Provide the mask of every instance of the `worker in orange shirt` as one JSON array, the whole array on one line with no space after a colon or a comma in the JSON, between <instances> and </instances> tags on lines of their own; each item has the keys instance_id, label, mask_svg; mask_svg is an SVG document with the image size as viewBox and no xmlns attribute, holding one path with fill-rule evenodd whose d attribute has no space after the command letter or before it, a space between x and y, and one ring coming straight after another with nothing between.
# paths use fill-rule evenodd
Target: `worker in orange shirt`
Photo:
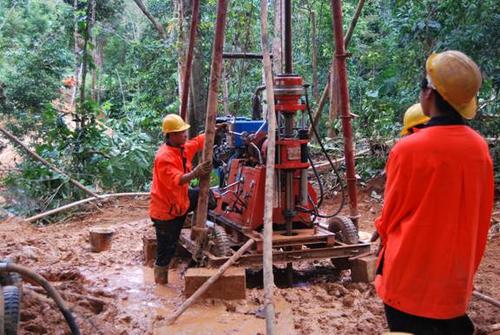
<instances>
[{"instance_id":1,"label":"worker in orange shirt","mask_svg":"<svg viewBox=\"0 0 500 335\"><path fill-rule=\"evenodd\" d=\"M484 252L493 206L493 168L487 142L463 121L474 118L477 108L476 96L481 84L481 74L477 65L466 55L457 51L447 51L429 56L426 63L426 76L421 85L420 101L424 114L431 118L423 129L400 140L390 152L386 167L387 178L383 210L375 225L382 241L382 249L379 255L375 284L377 292L383 301L390 330L421 334L474 334L474 325L465 313L472 293L474 276Z\"/></svg>"},{"instance_id":2,"label":"worker in orange shirt","mask_svg":"<svg viewBox=\"0 0 500 335\"><path fill-rule=\"evenodd\" d=\"M205 135L203 134L187 141L187 130L191 127L179 115L169 114L163 119L162 128L165 135L164 142L156 153L153 170L153 180L151 188L151 196L149 214L154 225L157 239L157 255L154 268L155 283L164 284L168 283L168 267L176 249L178 239L188 213L194 210L197 203L199 190L189 188L190 181L201 176L209 174L211 170L211 161L205 161L192 170L192 160L197 152L201 151L204 145Z\"/></svg>"}]
</instances>

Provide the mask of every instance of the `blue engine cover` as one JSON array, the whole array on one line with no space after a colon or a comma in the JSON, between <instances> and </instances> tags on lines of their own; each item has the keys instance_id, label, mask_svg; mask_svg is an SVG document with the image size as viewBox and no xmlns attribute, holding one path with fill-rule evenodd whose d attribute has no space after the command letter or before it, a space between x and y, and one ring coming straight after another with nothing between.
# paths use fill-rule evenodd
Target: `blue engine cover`
<instances>
[{"instance_id":1,"label":"blue engine cover","mask_svg":"<svg viewBox=\"0 0 500 335\"><path fill-rule=\"evenodd\" d=\"M236 117L234 118L228 118L224 121L220 120L223 118L219 118L217 119L223 122L228 122L232 131L236 133L240 133L246 132L249 134L256 133L261 127L265 123L266 123L261 130L267 132L267 123L263 120L252 120L251 118L243 117ZM243 144L242 137L236 134L232 134L234 141L233 143L235 147L241 147Z\"/></svg>"}]
</instances>

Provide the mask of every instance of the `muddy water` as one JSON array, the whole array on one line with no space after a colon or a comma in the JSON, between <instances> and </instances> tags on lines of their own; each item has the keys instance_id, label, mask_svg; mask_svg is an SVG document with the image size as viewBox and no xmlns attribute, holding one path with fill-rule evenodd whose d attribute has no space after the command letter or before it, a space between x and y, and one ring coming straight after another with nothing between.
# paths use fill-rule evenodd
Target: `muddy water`
<instances>
[{"instance_id":1,"label":"muddy water","mask_svg":"<svg viewBox=\"0 0 500 335\"><path fill-rule=\"evenodd\" d=\"M120 298L119 307L125 313L132 316L143 328L154 334L183 334L187 335L208 334L254 334L265 333L265 320L255 316L255 311L259 308L259 304L249 304L243 301L227 302L211 300L205 301L192 305L173 325L167 326L165 320L169 318L186 298L182 295L183 281L181 277L182 265L177 269L171 269L169 273L169 284L165 286L154 285L153 268L141 266L131 266L129 267L117 267L113 269L96 272L88 269L82 271L85 277L92 282L105 284L105 292L112 294L117 294ZM280 318L279 327L283 329L292 327L293 321L291 309L287 307L283 299L278 299L276 306ZM286 332L293 335L293 328Z\"/></svg>"}]
</instances>

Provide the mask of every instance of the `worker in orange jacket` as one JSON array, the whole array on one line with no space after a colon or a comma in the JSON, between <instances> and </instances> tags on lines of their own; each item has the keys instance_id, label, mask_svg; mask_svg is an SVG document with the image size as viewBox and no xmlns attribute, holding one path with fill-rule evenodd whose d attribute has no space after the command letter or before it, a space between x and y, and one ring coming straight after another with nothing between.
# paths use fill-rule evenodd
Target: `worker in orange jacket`
<instances>
[{"instance_id":1,"label":"worker in orange jacket","mask_svg":"<svg viewBox=\"0 0 500 335\"><path fill-rule=\"evenodd\" d=\"M191 180L210 173L211 169L211 161L203 162L193 169L192 160L197 152L201 151L204 145L205 135L203 134L187 141L187 130L191 127L179 115L169 114L163 120L162 128L166 139L157 152L155 158L153 170L153 180L151 188L151 196L149 214L154 225L157 239L157 255L154 270L155 283L164 284L168 283L168 267L176 249L178 239L188 213L194 210L197 203L199 190L188 188Z\"/></svg>"},{"instance_id":2,"label":"worker in orange jacket","mask_svg":"<svg viewBox=\"0 0 500 335\"><path fill-rule=\"evenodd\" d=\"M477 270L485 248L493 204L493 167L487 144L481 136L465 124L464 119L473 119L477 109L476 97L481 84L481 76L478 66L468 57L459 51L447 51L429 56L426 65L426 76L421 85L420 102L425 115L431 118L424 128L398 142L390 152L386 168L387 178L383 210L375 225L382 241L382 249L379 255L375 284L378 294L383 301L390 330L421 334L473 334L474 326L465 313L472 293L474 275Z\"/></svg>"}]
</instances>

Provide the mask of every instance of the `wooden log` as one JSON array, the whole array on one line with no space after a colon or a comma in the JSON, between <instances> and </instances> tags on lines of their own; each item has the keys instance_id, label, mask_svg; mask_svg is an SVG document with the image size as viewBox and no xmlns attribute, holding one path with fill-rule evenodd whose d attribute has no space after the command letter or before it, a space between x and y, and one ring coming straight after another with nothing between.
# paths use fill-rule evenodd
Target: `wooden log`
<instances>
[{"instance_id":1,"label":"wooden log","mask_svg":"<svg viewBox=\"0 0 500 335\"><path fill-rule=\"evenodd\" d=\"M89 230L91 249L92 252L100 252L111 249L112 236L114 232L111 228L101 227L93 227Z\"/></svg>"},{"instance_id":2,"label":"wooden log","mask_svg":"<svg viewBox=\"0 0 500 335\"><path fill-rule=\"evenodd\" d=\"M271 335L275 333L275 312L273 300L274 296L274 282L273 271L272 248L274 193L275 150L276 128L276 118L274 100L274 93L272 69L270 56L267 26L268 4L268 0L261 0L261 44L263 55L263 61L266 87L266 91L268 111L268 136L265 185L264 220L263 266L264 296L264 306L266 317L266 333Z\"/></svg>"},{"instance_id":3,"label":"wooden log","mask_svg":"<svg viewBox=\"0 0 500 335\"><path fill-rule=\"evenodd\" d=\"M222 58L224 42L224 34L229 0L218 0L217 7L216 29L214 39L209 86L207 108L205 127L205 141L203 150L202 161L212 161L213 157L213 150L215 135L216 118L217 112L219 83L221 78L222 70ZM210 174L200 177L198 202L197 207L196 222L192 230L192 236L196 238L197 242L197 249L201 250L206 238L207 231L205 227L208 209L208 202L210 182Z\"/></svg>"},{"instance_id":4,"label":"wooden log","mask_svg":"<svg viewBox=\"0 0 500 335\"><path fill-rule=\"evenodd\" d=\"M95 193L86 187L52 164L47 161L30 149L20 140L2 126L0 126L0 131L8 138L18 145L23 149L32 157L48 167L52 170L64 176L74 185L86 193L94 197L99 198L99 195Z\"/></svg>"},{"instance_id":5,"label":"wooden log","mask_svg":"<svg viewBox=\"0 0 500 335\"><path fill-rule=\"evenodd\" d=\"M193 303L206 292L207 289L221 277L223 273L239 259L255 242L253 239L250 239L219 268L218 272L209 279L195 292L175 311L173 316L166 321L167 325L174 323L181 314Z\"/></svg>"}]
</instances>

